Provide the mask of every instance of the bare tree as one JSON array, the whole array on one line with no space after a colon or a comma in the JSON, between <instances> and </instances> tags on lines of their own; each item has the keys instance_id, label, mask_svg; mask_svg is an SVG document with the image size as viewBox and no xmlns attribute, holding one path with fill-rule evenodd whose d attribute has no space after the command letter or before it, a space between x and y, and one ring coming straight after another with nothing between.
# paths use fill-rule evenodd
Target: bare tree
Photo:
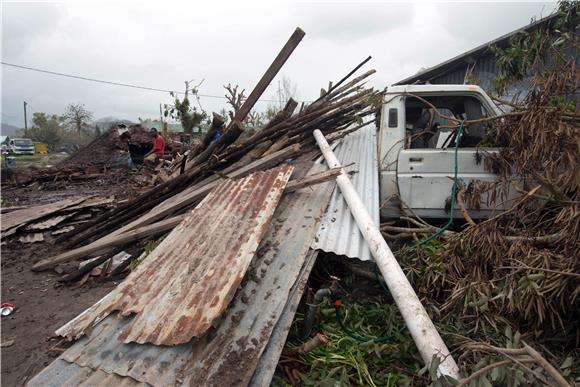
<instances>
[{"instance_id":1,"label":"bare tree","mask_svg":"<svg viewBox=\"0 0 580 387\"><path fill-rule=\"evenodd\" d=\"M259 128L263 126L264 122L265 114L253 110L248 113L248 114L245 120L245 122L246 126L254 128Z\"/></svg>"},{"instance_id":2,"label":"bare tree","mask_svg":"<svg viewBox=\"0 0 580 387\"><path fill-rule=\"evenodd\" d=\"M280 95L282 102L282 106L283 106L287 103L290 98L292 98L296 99L297 87L296 83L293 82L289 77L285 76L283 76L281 82Z\"/></svg>"},{"instance_id":3,"label":"bare tree","mask_svg":"<svg viewBox=\"0 0 580 387\"><path fill-rule=\"evenodd\" d=\"M65 124L68 128L73 130L77 133L80 139L82 130L88 127L92 120L93 116L92 112L86 110L85 105L78 103L77 104L71 103L65 108L65 112L63 116Z\"/></svg>"},{"instance_id":4,"label":"bare tree","mask_svg":"<svg viewBox=\"0 0 580 387\"><path fill-rule=\"evenodd\" d=\"M227 100L229 105L232 107L233 111L229 111L229 115L231 120L232 120L237 111L241 108L246 98L245 94L245 88L238 92L239 86L237 85L233 86L229 83L223 86L227 92L225 96Z\"/></svg>"}]
</instances>

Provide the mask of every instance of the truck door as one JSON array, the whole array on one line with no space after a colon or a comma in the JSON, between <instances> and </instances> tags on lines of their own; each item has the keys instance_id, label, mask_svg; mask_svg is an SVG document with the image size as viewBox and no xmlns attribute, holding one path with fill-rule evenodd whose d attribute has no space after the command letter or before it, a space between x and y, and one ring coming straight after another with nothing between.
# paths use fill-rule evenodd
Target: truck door
<instances>
[{"instance_id":1,"label":"truck door","mask_svg":"<svg viewBox=\"0 0 580 387\"><path fill-rule=\"evenodd\" d=\"M483 141L486 129L485 125L465 127L459 143L457 163L455 161L455 144L457 132L457 126L454 122L441 117L428 105L416 98L407 97L405 101L405 118L406 136L405 147L399 153L397 163L397 181L401 200L418 215L433 218L448 218L455 167L458 171L458 177L467 187L472 180L494 181L496 176L485 170L482 160L484 152L494 152L498 150L477 148ZM430 102L442 114L459 119L471 120L485 117L487 113L475 96L456 96L443 96L421 97ZM489 216L491 207L480 202L479 208L468 208L471 216L477 218ZM461 217L460 211L456 211L453 216Z\"/></svg>"}]
</instances>

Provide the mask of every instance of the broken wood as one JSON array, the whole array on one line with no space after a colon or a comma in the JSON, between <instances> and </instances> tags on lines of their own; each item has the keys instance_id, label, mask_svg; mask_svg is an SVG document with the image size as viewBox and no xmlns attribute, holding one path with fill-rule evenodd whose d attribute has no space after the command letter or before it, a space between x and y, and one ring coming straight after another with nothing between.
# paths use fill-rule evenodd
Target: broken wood
<instances>
[{"instance_id":1,"label":"broken wood","mask_svg":"<svg viewBox=\"0 0 580 387\"><path fill-rule=\"evenodd\" d=\"M31 267L33 271L40 271L49 269L61 263L67 262L79 258L84 257L88 255L106 251L112 247L121 247L129 243L148 237L154 237L162 234L170 230L182 221L185 215L180 215L175 217L171 218L124 233L115 237L104 240L100 240L83 247L66 252L57 256L41 260Z\"/></svg>"},{"instance_id":2,"label":"broken wood","mask_svg":"<svg viewBox=\"0 0 580 387\"><path fill-rule=\"evenodd\" d=\"M327 181L334 180L337 176L341 174L341 168L334 168L329 170L314 174L303 178L298 180L293 180L288 183L286 187L285 192L286 193L292 192L302 188L322 183Z\"/></svg>"},{"instance_id":3,"label":"broken wood","mask_svg":"<svg viewBox=\"0 0 580 387\"><path fill-rule=\"evenodd\" d=\"M94 268L111 259L119 250L115 248L114 253L109 253L95 259L87 263L80 268L75 272L68 275L60 279L59 282L72 282L83 277L86 274L91 272Z\"/></svg>"},{"instance_id":4,"label":"broken wood","mask_svg":"<svg viewBox=\"0 0 580 387\"><path fill-rule=\"evenodd\" d=\"M297 27L292 35L264 74L240 108L236 112L232 121L242 122L271 82L298 45L304 36L305 35L304 31Z\"/></svg>"}]
</instances>

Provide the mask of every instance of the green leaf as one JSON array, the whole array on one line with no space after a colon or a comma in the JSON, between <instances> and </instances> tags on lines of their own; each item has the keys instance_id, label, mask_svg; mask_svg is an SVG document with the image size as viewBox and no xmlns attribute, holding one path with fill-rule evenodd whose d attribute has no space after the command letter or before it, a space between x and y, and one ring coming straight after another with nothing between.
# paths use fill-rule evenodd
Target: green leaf
<instances>
[{"instance_id":1,"label":"green leaf","mask_svg":"<svg viewBox=\"0 0 580 387\"><path fill-rule=\"evenodd\" d=\"M440 357L435 354L436 355L433 355L431 363L429 368L429 372L432 380L434 381L438 379L437 372L438 368L441 363L441 361Z\"/></svg>"},{"instance_id":2,"label":"green leaf","mask_svg":"<svg viewBox=\"0 0 580 387\"><path fill-rule=\"evenodd\" d=\"M560 369L566 369L571 367L573 363L573 358L571 357L567 357L564 361L560 366Z\"/></svg>"}]
</instances>

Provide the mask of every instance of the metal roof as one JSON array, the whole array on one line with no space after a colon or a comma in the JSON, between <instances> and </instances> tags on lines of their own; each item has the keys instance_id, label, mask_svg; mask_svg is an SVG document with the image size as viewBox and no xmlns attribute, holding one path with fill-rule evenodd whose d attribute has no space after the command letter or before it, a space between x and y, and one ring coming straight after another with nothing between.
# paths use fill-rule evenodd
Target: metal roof
<instances>
[{"instance_id":1,"label":"metal roof","mask_svg":"<svg viewBox=\"0 0 580 387\"><path fill-rule=\"evenodd\" d=\"M39 219L56 212L83 202L88 198L83 197L81 198L71 198L60 201L42 205L30 207L1 214L0 219L1 229L5 237L7 235L7 231L11 229L16 228L26 223Z\"/></svg>"},{"instance_id":2,"label":"metal roof","mask_svg":"<svg viewBox=\"0 0 580 387\"><path fill-rule=\"evenodd\" d=\"M528 25L501 36L464 53L443 62L404 79L394 84L395 85L410 84L418 82L426 82L435 77L441 76L459 66L473 62L474 59L486 54L490 53L489 47L494 45L501 46L507 45L512 37L520 33L529 32L545 24L551 24L557 19L558 13L550 15Z\"/></svg>"},{"instance_id":3,"label":"metal roof","mask_svg":"<svg viewBox=\"0 0 580 387\"><path fill-rule=\"evenodd\" d=\"M318 250L311 250L302 268L299 276L291 290L290 294L283 311L275 326L273 331L249 384L252 387L269 387L273 377L281 355L286 343L287 337L303 294L311 272L319 252Z\"/></svg>"},{"instance_id":4,"label":"metal roof","mask_svg":"<svg viewBox=\"0 0 580 387\"><path fill-rule=\"evenodd\" d=\"M43 371L40 375L52 375L75 371L80 373L89 368L159 386L182 384L210 386L244 385L248 384L274 329L290 298L295 299L295 284L298 277L304 279L304 266L311 268L311 256L308 252L335 183L329 182L284 195L276 211L266 235L262 241L239 289L224 314L205 335L188 343L172 346L160 346L148 344L124 343L117 338L134 317L117 318L113 315L108 316ZM34 380L44 381L33 385L54 385L53 380L39 375ZM309 171L314 173L326 170L325 165L317 164ZM69 363L78 365L77 369L70 371Z\"/></svg>"},{"instance_id":5,"label":"metal roof","mask_svg":"<svg viewBox=\"0 0 580 387\"><path fill-rule=\"evenodd\" d=\"M120 334L119 339L125 342L148 343L159 345L174 345L189 342L193 337L202 335L224 311L232 299L266 231L294 167L286 165L263 172L257 172L238 180L227 180L219 184L159 245L135 271L103 300L57 331L57 334L69 337L78 337L96 322L116 310L123 316L137 314Z\"/></svg>"},{"instance_id":6,"label":"metal roof","mask_svg":"<svg viewBox=\"0 0 580 387\"><path fill-rule=\"evenodd\" d=\"M373 220L378 227L380 222L377 147L377 132L375 126L367 126L345 137L335 150L335 154L348 173L352 173L351 178L353 185L360 196ZM371 260L372 258L368 245L361 233L338 187L334 191L330 202L314 242L312 248L363 260Z\"/></svg>"},{"instance_id":7,"label":"metal roof","mask_svg":"<svg viewBox=\"0 0 580 387\"><path fill-rule=\"evenodd\" d=\"M27 387L47 387L78 386L121 387L151 386L148 384L142 383L130 378L108 373L98 369L94 370L88 367L82 367L76 364L65 361L61 359L56 359L51 365L43 370L26 384Z\"/></svg>"}]
</instances>

